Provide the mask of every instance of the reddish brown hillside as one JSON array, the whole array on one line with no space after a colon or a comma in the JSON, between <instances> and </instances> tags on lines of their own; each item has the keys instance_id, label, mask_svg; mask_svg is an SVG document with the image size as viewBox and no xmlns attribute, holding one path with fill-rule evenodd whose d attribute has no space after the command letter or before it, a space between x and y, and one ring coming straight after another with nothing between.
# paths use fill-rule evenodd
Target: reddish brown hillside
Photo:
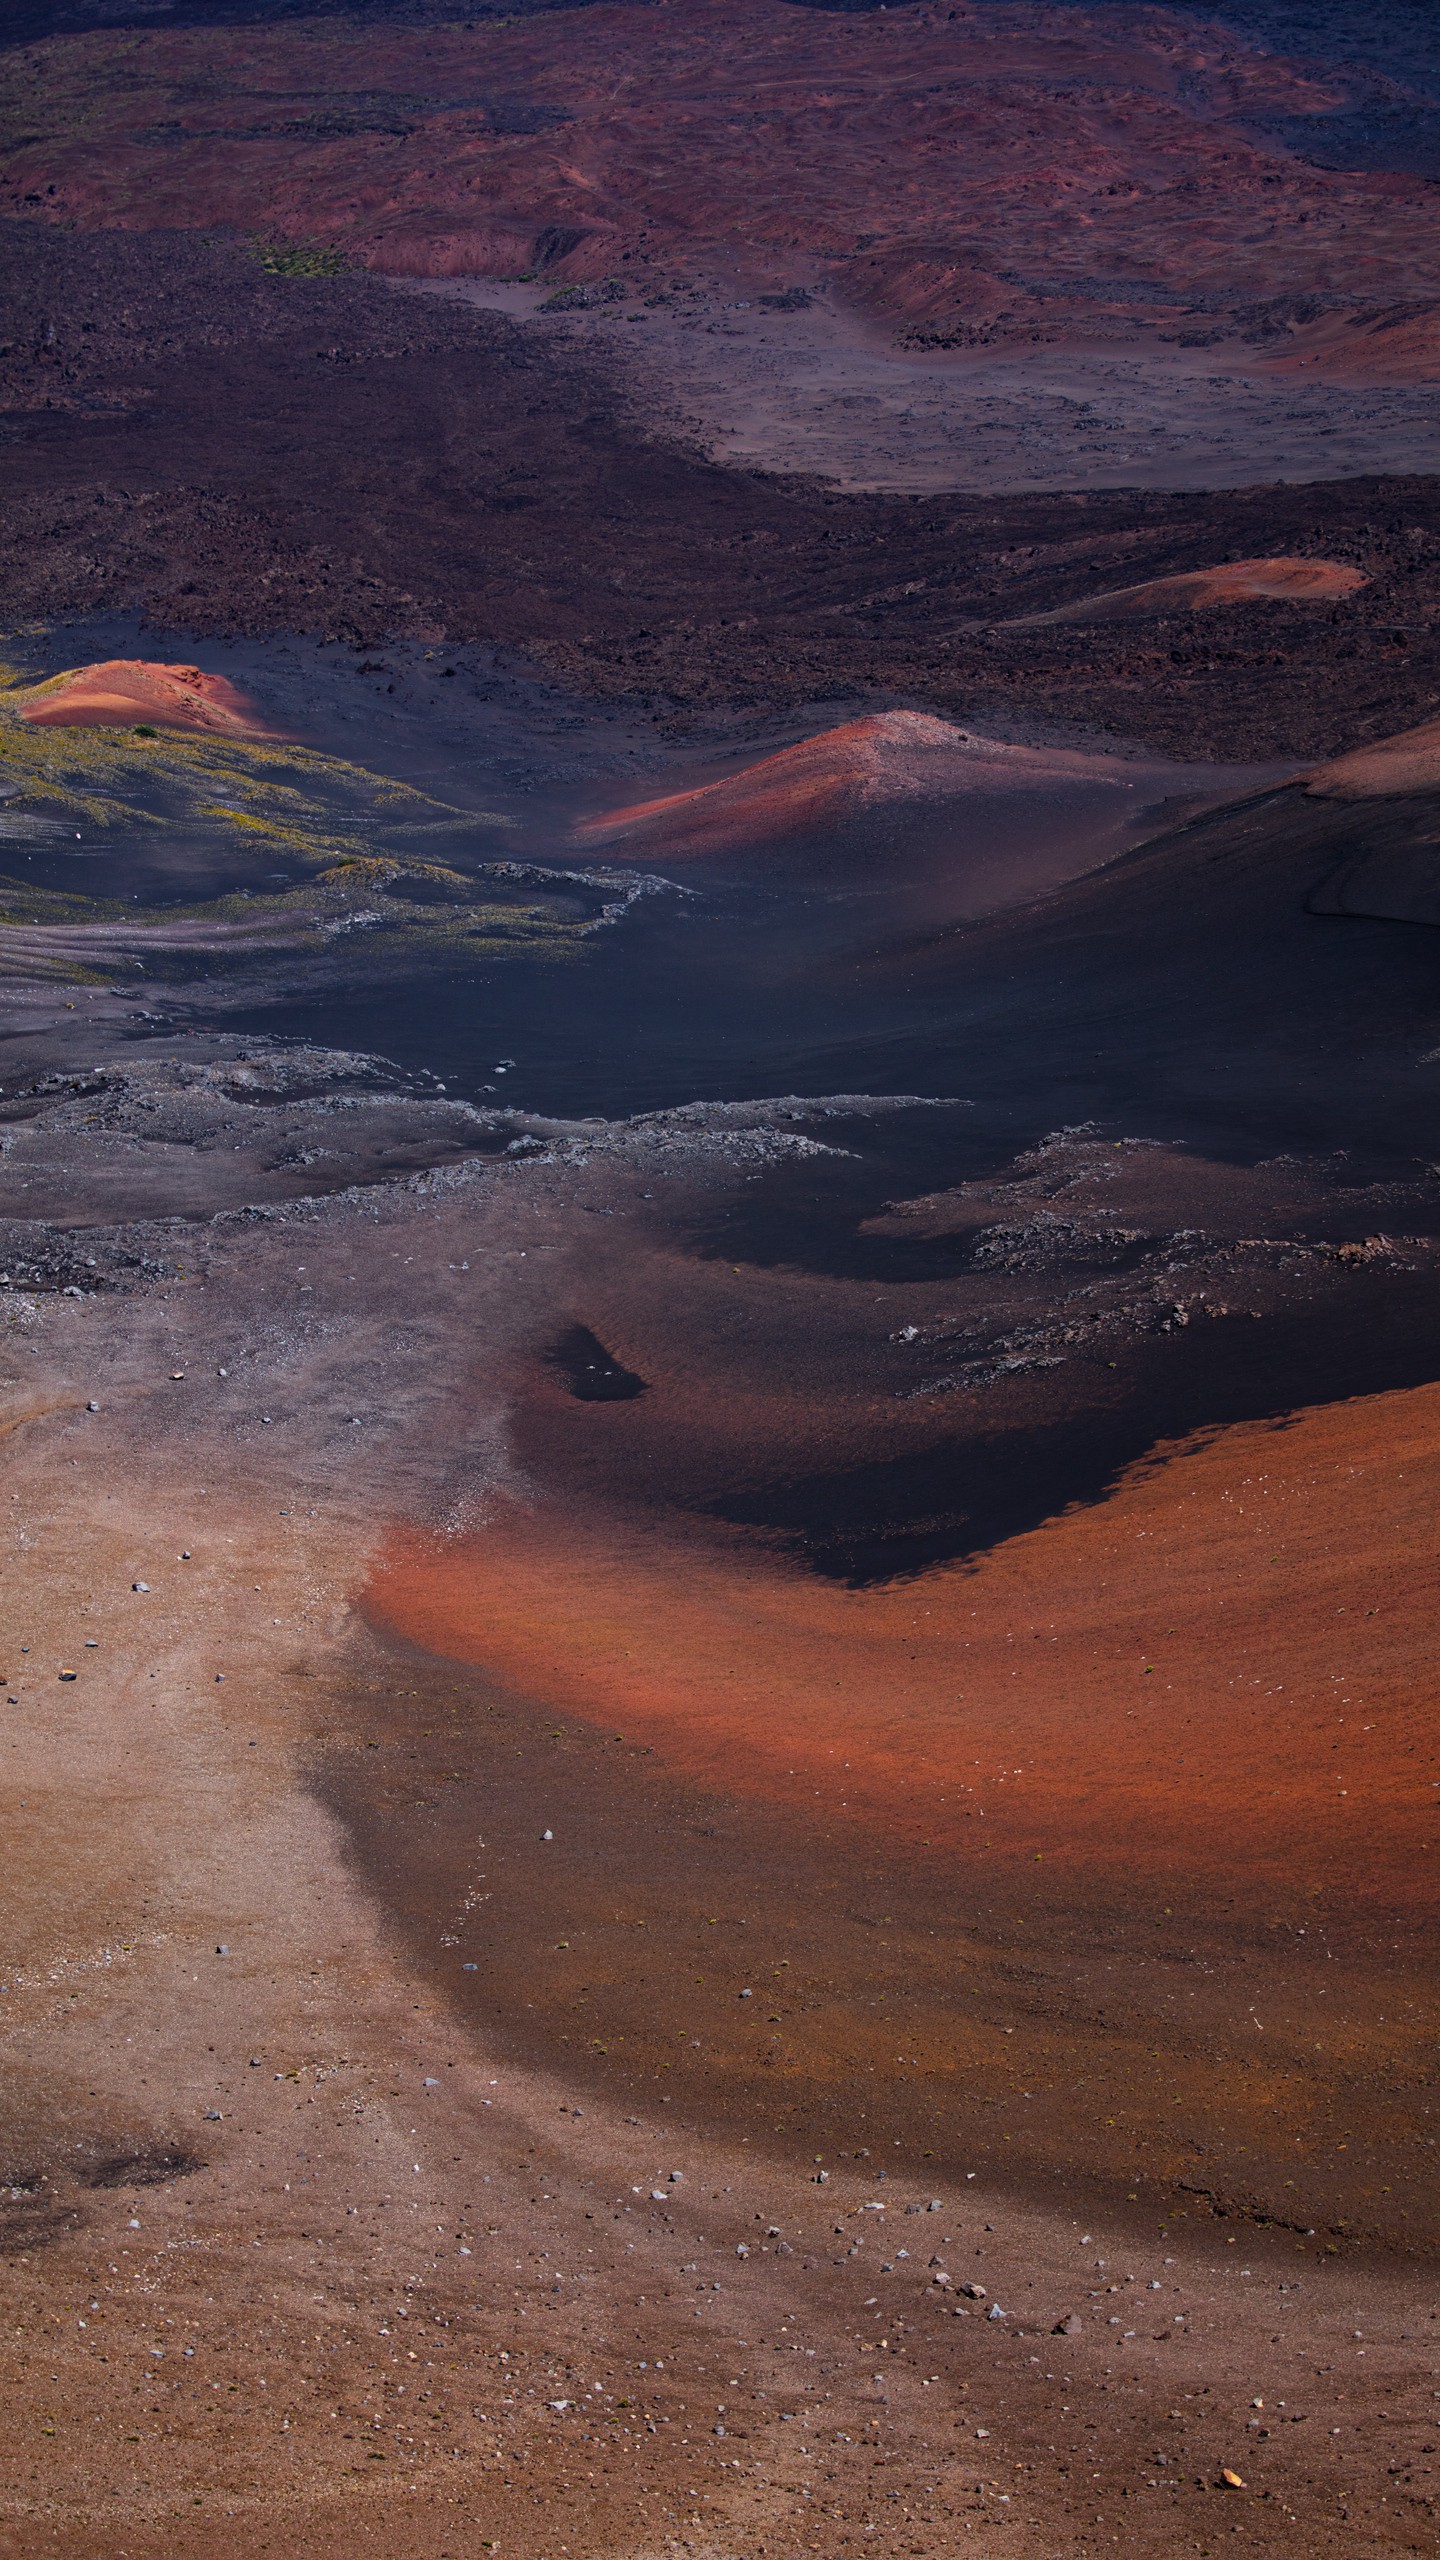
<instances>
[{"instance_id":1,"label":"reddish brown hillside","mask_svg":"<svg viewBox=\"0 0 1440 2560\"><path fill-rule=\"evenodd\" d=\"M725 0L676 1L414 31L341 21L69 37L17 56L0 166L0 203L71 224L136 228L229 224L276 243L318 242L390 274L613 279L651 294L719 278L739 293L820 277L887 318L943 340L1238 329L1270 340L1324 310L1347 369L1415 368L1417 342L1403 315L1433 292L1433 207L1422 179L1313 167L1261 132L1263 119L1317 120L1346 103L1344 83L1168 11L931 8L854 16ZM1386 311L1386 328L1367 338L1343 327L1347 316Z\"/></svg>"}]
</instances>

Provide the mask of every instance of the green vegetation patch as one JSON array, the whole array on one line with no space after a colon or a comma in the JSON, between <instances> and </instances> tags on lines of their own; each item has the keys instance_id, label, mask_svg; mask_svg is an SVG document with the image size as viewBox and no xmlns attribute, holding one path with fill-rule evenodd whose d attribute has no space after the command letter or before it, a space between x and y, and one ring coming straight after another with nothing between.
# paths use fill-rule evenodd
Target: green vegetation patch
<instances>
[{"instance_id":1,"label":"green vegetation patch","mask_svg":"<svg viewBox=\"0 0 1440 2560\"><path fill-rule=\"evenodd\" d=\"M265 273L296 279L324 279L340 277L350 271L350 262L339 247L305 242L272 242L256 238L251 241L252 252Z\"/></svg>"},{"instance_id":2,"label":"green vegetation patch","mask_svg":"<svg viewBox=\"0 0 1440 2560\"><path fill-rule=\"evenodd\" d=\"M460 810L424 792L337 757L286 742L233 740L149 727L41 727L25 721L21 711L40 688L25 683L14 668L0 664L0 820L29 811L46 823L67 822L85 837L112 837L117 849L150 831L178 834L223 858L226 848L268 849L319 867L359 853L403 859L412 830L459 845L478 829L503 832L515 821L497 812Z\"/></svg>"}]
</instances>

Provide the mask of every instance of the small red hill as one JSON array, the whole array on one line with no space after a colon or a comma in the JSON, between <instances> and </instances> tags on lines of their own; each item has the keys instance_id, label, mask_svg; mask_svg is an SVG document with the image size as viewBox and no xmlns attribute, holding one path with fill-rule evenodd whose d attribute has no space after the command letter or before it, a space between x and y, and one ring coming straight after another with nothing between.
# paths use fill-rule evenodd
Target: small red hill
<instances>
[{"instance_id":1,"label":"small red hill","mask_svg":"<svg viewBox=\"0 0 1440 2560\"><path fill-rule=\"evenodd\" d=\"M1348 564L1312 558L1284 556L1241 560L1142 582L1022 619L1025 627L1068 622L1144 620L1259 600L1270 600L1302 605L1324 603L1352 594L1370 582L1364 572Z\"/></svg>"},{"instance_id":2,"label":"small red hill","mask_svg":"<svg viewBox=\"0 0 1440 2560\"><path fill-rule=\"evenodd\" d=\"M765 757L751 766L689 790L629 805L582 822L577 835L588 844L622 837L642 840L653 856L662 846L667 860L741 850L806 832L846 814L901 800L949 801L974 792L1032 791L1065 784L1128 781L1134 771L1117 758L1010 745L976 736L932 715L907 711L868 714Z\"/></svg>"},{"instance_id":3,"label":"small red hill","mask_svg":"<svg viewBox=\"0 0 1440 2560\"><path fill-rule=\"evenodd\" d=\"M32 690L20 714L29 724L50 726L161 727L239 740L276 741L286 735L268 722L257 706L227 679L192 666L115 659L71 670Z\"/></svg>"}]
</instances>

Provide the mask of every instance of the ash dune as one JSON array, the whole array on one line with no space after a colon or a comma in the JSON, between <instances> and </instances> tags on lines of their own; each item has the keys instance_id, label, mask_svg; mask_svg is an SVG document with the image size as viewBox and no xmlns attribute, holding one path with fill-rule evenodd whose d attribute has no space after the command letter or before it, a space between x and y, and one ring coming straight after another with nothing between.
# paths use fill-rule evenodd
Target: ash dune
<instances>
[{"instance_id":1,"label":"ash dune","mask_svg":"<svg viewBox=\"0 0 1440 2560\"><path fill-rule=\"evenodd\" d=\"M1122 588L1021 620L1018 628L1073 621L1144 620L1260 600L1317 605L1354 594L1367 583L1364 572L1350 564L1299 557L1234 561Z\"/></svg>"},{"instance_id":2,"label":"ash dune","mask_svg":"<svg viewBox=\"0 0 1440 2560\"><path fill-rule=\"evenodd\" d=\"M1436 851L1436 821L1440 811L1440 718L1330 760L1304 778L1307 797L1365 817L1365 822L1336 843L1337 861L1310 894L1310 911L1319 916L1363 918L1433 928L1440 920L1440 865Z\"/></svg>"},{"instance_id":3,"label":"ash dune","mask_svg":"<svg viewBox=\"0 0 1440 2560\"><path fill-rule=\"evenodd\" d=\"M481 1664L511 1688L578 1716L654 1744L686 1778L803 1807L821 1784L861 1826L879 1825L965 1869L1044 1862L1055 1889L1169 1883L1201 1897L1317 1890L1431 1912L1434 1892L1422 1846L1434 1828L1416 1678L1428 1643L1424 1560L1437 1490L1439 1391L1422 1390L1290 1418L1287 1430L1237 1428L1153 1459L1098 1507L1078 1510L976 1562L859 1593L824 1585L757 1552L666 1532L655 1520L594 1518L583 1534L565 1507L506 1505L472 1538L430 1543L398 1531L366 1597L374 1616L434 1652ZM1378 1752L1360 1740L1363 1720L1386 1737ZM1364 1693L1364 1717L1345 1718L1345 1699Z\"/></svg>"},{"instance_id":4,"label":"ash dune","mask_svg":"<svg viewBox=\"0 0 1440 2560\"><path fill-rule=\"evenodd\" d=\"M1440 721L1440 717L1330 761L1309 775L1306 788L1315 796L1345 800L1410 796L1440 790Z\"/></svg>"},{"instance_id":5,"label":"ash dune","mask_svg":"<svg viewBox=\"0 0 1440 2560\"><path fill-rule=\"evenodd\" d=\"M287 738L230 679L192 665L175 665L135 660L112 660L67 671L33 689L20 704L20 718L35 727L131 727L142 725L226 739L280 743Z\"/></svg>"}]
</instances>

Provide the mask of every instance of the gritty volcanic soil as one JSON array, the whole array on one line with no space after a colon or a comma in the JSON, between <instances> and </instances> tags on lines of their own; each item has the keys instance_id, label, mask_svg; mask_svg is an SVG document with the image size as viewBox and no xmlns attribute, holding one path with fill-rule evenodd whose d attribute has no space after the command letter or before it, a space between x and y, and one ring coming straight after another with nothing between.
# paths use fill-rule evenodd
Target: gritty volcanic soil
<instances>
[{"instance_id":1,"label":"gritty volcanic soil","mask_svg":"<svg viewBox=\"0 0 1440 2560\"><path fill-rule=\"evenodd\" d=\"M1432 1490L1433 1389L1371 1396L1158 1453L1103 1501L952 1572L845 1596L768 1547L716 1536L695 1503L770 1432L815 1451L888 1436L907 1323L951 1297L935 1279L877 1290L694 1253L694 1225L754 1184L823 1173L864 1109L675 1113L628 1127L535 1125L525 1151L318 1202L262 1175L240 1220L125 1221L114 1185L81 1282L33 1265L7 1291L9 1924L4 2073L8 2548L262 2551L297 2529L312 2546L453 2552L458 2536L524 2552L857 2548L881 2533L934 2553L1003 2522L1021 2551L1123 2539L1159 2556L1239 2522L1259 2548L1413 2550L1428 2530L1430 2120L1423 2071L1423 1735L1413 1728ZM1374 1333L1387 1257L1345 1259L1325 1170L1154 1167L1143 1148L1121 1177L1126 1218L1203 1203L1215 1255L1255 1205L1331 1247L1305 1262L1297 1303ZM180 1071L194 1138L238 1101L277 1138L348 1118L343 1063L312 1057L285 1096L264 1053L218 1042ZM1094 1141L1014 1177L1111 1212ZM691 1553L658 1586L657 1460ZM93 1145L57 1094L38 1103L81 1188ZM585 1394L577 1326L636 1393ZM1266 1824L1304 1836L1304 1867L1255 1855ZM1148 1338L1117 1303L1110 1346L1127 1372ZM1016 1203L967 1196L1009 1253ZM918 1622L947 1607L970 1629L948 1653ZM360 1559L373 1560L368 1626L353 1609ZM1424 1220L1421 1175L1388 1211ZM169 1052L134 1057L158 1095Z\"/></svg>"},{"instance_id":2,"label":"gritty volcanic soil","mask_svg":"<svg viewBox=\"0 0 1440 2560\"><path fill-rule=\"evenodd\" d=\"M1014 498L857 496L723 468L646 433L605 371L491 313L393 291L379 280L267 276L245 250L161 235L76 238L30 222L8 226L0 291L0 432L5 436L7 504L0 534L0 606L9 619L136 612L177 632L322 633L355 645L358 687L387 635L522 654L584 696L717 718L834 700L909 701L967 720L1067 721L1181 755L1316 757L1387 734L1430 711L1440 678L1434 634L1440 536L1433 480L1367 480L1279 489ZM1030 620L1122 586L1280 554L1361 570L1368 584L1319 602L1253 601L1139 623Z\"/></svg>"},{"instance_id":3,"label":"gritty volcanic soil","mask_svg":"<svg viewBox=\"0 0 1440 2560\"><path fill-rule=\"evenodd\" d=\"M705 288L722 269L782 293L823 273L853 302L940 343L1286 334L1328 314L1353 322L1410 308L1435 329L1427 179L1353 130L1382 98L1394 129L1424 128L1428 93L1339 61L1328 71L1179 14L1015 5L831 13L753 0L678 0L668 8L601 6L550 16L437 27L424 41L381 22L123 32L37 46L11 57L12 110L0 161L11 202L86 228L233 225L278 243L325 242L388 274L521 276L663 296Z\"/></svg>"},{"instance_id":4,"label":"gritty volcanic soil","mask_svg":"<svg viewBox=\"0 0 1440 2560\"><path fill-rule=\"evenodd\" d=\"M1191 820L1047 901L931 938L904 966L939 974L989 1071L968 1106L843 1095L579 1121L408 1089L379 1063L202 1031L122 1041L123 1000L12 1044L0 1184L8 1466L6 1777L10 1799L3 2229L16 2336L4 2432L9 2548L265 2551L277 2532L441 2555L462 2535L522 2552L857 2548L900 2523L922 2553L1001 2525L1040 2560L1061 2537L1169 2554L1238 2523L1259 2548L1414 2550L1430 2529L1432 1740L1423 1715L1434 1489L1434 1072L1418 1062L1425 932L1305 913L1335 828L1389 851L1426 836L1428 803L1339 801L1297 784ZM1036 1128L1072 1033L1031 1003L1049 937L1104 1035L1089 1128ZM1250 1001L1236 950L1263 954L1278 1024L1219 1099L1204 1058ZM1170 1025L1171 1091L1101 990L1108 979ZM1295 1142L1296 1091L1333 1140L1351 1096L1348 1152Z\"/></svg>"},{"instance_id":5,"label":"gritty volcanic soil","mask_svg":"<svg viewBox=\"0 0 1440 2560\"><path fill-rule=\"evenodd\" d=\"M6 1844L0 2000L0 2550L7 2560L258 2560L288 2544L417 2560L850 2560L866 2551L1406 2556L1433 2544L1437 2439L1434 1622L1440 1123L1435 991L1439 563L1427 55L1402 14L1253 0L1218 9L720 7L299 11L225 0L86 17L67 6L6 30L0 282L0 1294L0 1773Z\"/></svg>"}]
</instances>

